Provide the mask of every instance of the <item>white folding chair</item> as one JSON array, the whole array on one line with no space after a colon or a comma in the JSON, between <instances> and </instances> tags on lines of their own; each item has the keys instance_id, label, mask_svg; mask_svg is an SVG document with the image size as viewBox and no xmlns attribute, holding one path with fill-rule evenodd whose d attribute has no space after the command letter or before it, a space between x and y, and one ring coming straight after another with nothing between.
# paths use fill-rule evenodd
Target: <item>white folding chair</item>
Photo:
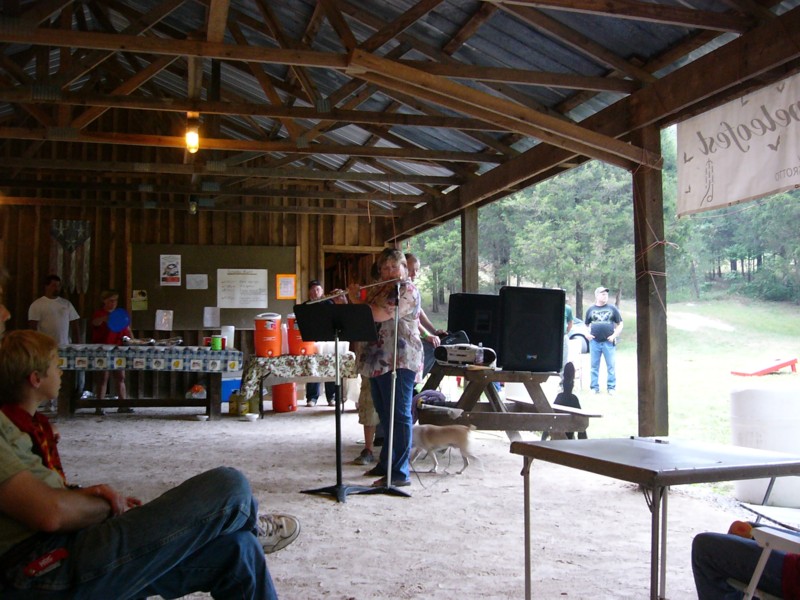
<instances>
[{"instance_id":1,"label":"white folding chair","mask_svg":"<svg viewBox=\"0 0 800 600\"><path fill-rule=\"evenodd\" d=\"M800 553L800 537L795 533L769 527L757 527L752 530L753 538L763 549L750 581L745 590L744 600L751 600L754 596L763 600L780 600L779 598L768 594L762 591L757 591L757 587L772 550L776 550L791 553Z\"/></svg>"}]
</instances>

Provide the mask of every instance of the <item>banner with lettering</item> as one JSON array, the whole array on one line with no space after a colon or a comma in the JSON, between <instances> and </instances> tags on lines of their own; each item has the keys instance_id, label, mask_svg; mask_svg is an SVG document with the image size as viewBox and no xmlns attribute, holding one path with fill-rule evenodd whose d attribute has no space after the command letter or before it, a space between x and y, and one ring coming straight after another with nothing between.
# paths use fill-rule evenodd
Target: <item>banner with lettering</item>
<instances>
[{"instance_id":1,"label":"banner with lettering","mask_svg":"<svg viewBox=\"0 0 800 600\"><path fill-rule=\"evenodd\" d=\"M800 73L677 125L678 194L678 216L735 204L800 187Z\"/></svg>"}]
</instances>

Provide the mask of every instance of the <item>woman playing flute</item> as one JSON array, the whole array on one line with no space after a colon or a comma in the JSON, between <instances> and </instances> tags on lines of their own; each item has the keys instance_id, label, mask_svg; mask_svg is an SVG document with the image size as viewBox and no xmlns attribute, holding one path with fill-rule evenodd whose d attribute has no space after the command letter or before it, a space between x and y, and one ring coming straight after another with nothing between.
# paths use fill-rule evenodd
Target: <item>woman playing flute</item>
<instances>
[{"instance_id":1,"label":"woman playing flute","mask_svg":"<svg viewBox=\"0 0 800 600\"><path fill-rule=\"evenodd\" d=\"M409 458L410 453L412 420L411 407L414 383L420 379L423 357L422 345L419 334L420 294L412 282L407 280L407 270L406 259L401 251L386 249L378 260L380 279L386 285L373 287L368 292L366 303L370 306L377 329L377 341L361 344L358 356L358 368L361 376L369 378L374 404L387 437L381 449L379 463L366 474L381 476L373 485L379 487L387 486L386 474L388 470L388 445L392 444L391 486L398 487L410 485ZM396 347L396 379L393 440L388 439L391 414L391 400ZM347 290L351 302L360 304L360 286L352 283ZM398 315L397 336L395 341L395 316L397 310Z\"/></svg>"}]
</instances>

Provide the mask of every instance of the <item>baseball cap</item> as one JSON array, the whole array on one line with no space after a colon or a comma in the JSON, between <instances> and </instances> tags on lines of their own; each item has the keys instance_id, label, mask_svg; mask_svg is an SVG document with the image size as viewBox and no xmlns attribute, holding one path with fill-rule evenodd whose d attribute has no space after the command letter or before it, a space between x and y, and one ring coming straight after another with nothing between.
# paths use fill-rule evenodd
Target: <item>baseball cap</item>
<instances>
[{"instance_id":1,"label":"baseball cap","mask_svg":"<svg viewBox=\"0 0 800 600\"><path fill-rule=\"evenodd\" d=\"M595 289L594 294L596 295L603 292L609 292L609 289L601 286Z\"/></svg>"},{"instance_id":2,"label":"baseball cap","mask_svg":"<svg viewBox=\"0 0 800 600\"><path fill-rule=\"evenodd\" d=\"M310 280L308 286L309 289L315 286L320 286L321 288L321 284L319 280L313 279L314 280Z\"/></svg>"}]
</instances>

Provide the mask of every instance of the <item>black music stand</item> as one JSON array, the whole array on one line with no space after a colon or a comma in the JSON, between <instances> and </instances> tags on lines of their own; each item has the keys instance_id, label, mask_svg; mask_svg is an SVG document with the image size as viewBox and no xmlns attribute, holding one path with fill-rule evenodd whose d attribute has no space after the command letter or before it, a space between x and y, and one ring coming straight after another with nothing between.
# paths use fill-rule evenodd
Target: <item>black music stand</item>
<instances>
[{"instance_id":1,"label":"black music stand","mask_svg":"<svg viewBox=\"0 0 800 600\"><path fill-rule=\"evenodd\" d=\"M372 311L368 305L335 304L323 302L311 304L299 304L294 306L294 313L303 341L335 341L335 382L337 390L337 401L335 405L336 440L336 484L321 488L301 491L310 494L330 494L340 502L345 502L347 494L360 493L373 489L365 486L347 485L342 484L341 416L343 399L338 341L377 341L377 336Z\"/></svg>"}]
</instances>

